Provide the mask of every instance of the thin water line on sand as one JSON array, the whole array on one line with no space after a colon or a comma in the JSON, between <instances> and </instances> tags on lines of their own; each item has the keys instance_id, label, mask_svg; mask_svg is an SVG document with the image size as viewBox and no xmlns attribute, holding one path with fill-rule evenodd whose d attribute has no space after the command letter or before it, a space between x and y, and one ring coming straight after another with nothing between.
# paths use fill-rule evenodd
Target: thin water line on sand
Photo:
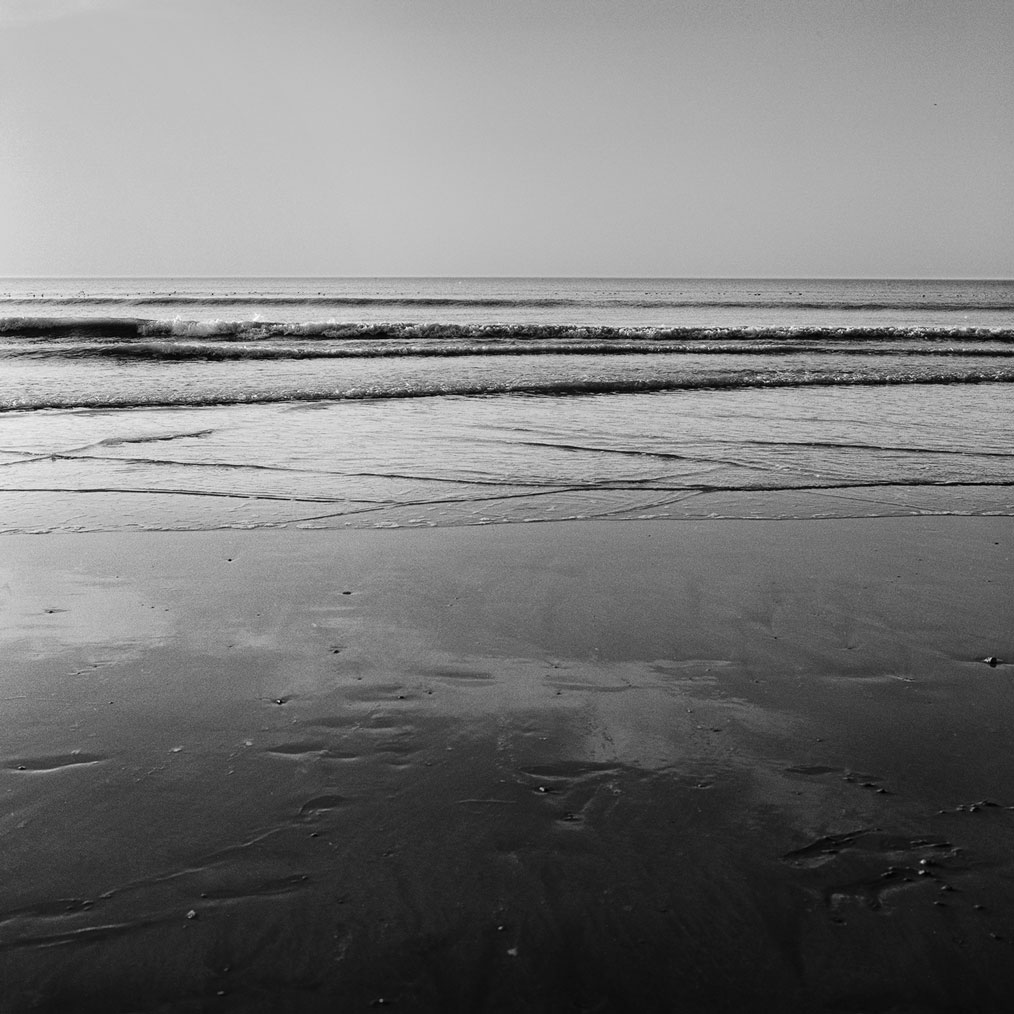
<instances>
[{"instance_id":1,"label":"thin water line on sand","mask_svg":"<svg viewBox=\"0 0 1014 1014\"><path fill-rule=\"evenodd\" d=\"M503 485L505 480L486 480L456 476L445 477L392 472L343 471L250 463L211 461L186 461L174 459L141 458L111 455L87 455L70 452L51 452L43 453L12 451L8 453L24 453L32 456L16 461L0 462L0 467L21 465L53 460L110 462L114 463L177 466L184 468L219 468L223 469L268 471L284 473L332 476L338 478L375 478L425 482L442 482L466 485L489 486ZM542 487L545 483L511 479L507 485Z\"/></svg>"},{"instance_id":2,"label":"thin water line on sand","mask_svg":"<svg viewBox=\"0 0 1014 1014\"><path fill-rule=\"evenodd\" d=\"M978 480L941 480L935 481L891 479L859 481L845 481L825 484L736 486L701 483L674 485L644 485L638 481L605 479L594 483L566 485L481 496L398 501L388 499L375 501L368 498L347 498L345 502L371 504L360 512L366 512L387 507L412 507L453 503L474 503L510 499L520 499L569 493L658 491L716 493L818 492L835 490L877 488L1014 488L1014 479ZM78 487L0 487L0 493L52 493L161 495L207 497L304 503L340 503L345 498L296 496L281 494L164 488ZM504 486L516 485L506 480Z\"/></svg>"},{"instance_id":3,"label":"thin water line on sand","mask_svg":"<svg viewBox=\"0 0 1014 1014\"><path fill-rule=\"evenodd\" d=\"M332 497L315 497L265 493L250 493L223 491L162 488L82 487L2 487L0 493L57 493L161 495L207 497L290 502L323 503L335 503L342 502L342 498ZM357 498L357 502L374 502L364 498Z\"/></svg>"},{"instance_id":4,"label":"thin water line on sand","mask_svg":"<svg viewBox=\"0 0 1014 1014\"><path fill-rule=\"evenodd\" d=\"M762 471L770 471L767 466L720 458L660 451L645 451L617 448L535 441L520 441L510 446L523 446L541 448L550 448L576 452L588 452L598 454L608 454L684 461L702 464L711 464L721 466L731 465L748 469Z\"/></svg>"},{"instance_id":5,"label":"thin water line on sand","mask_svg":"<svg viewBox=\"0 0 1014 1014\"><path fill-rule=\"evenodd\" d=\"M891 501L869 496L850 495L840 490L816 488L810 491L815 495L823 496L829 499L834 499L860 503L868 503L885 507L903 507L918 513L923 509L907 501Z\"/></svg>"},{"instance_id":6,"label":"thin water line on sand","mask_svg":"<svg viewBox=\"0 0 1014 1014\"><path fill-rule=\"evenodd\" d=\"M607 516L611 514L650 509L654 506L679 502L700 495L712 493L746 494L755 493L807 493L832 495L834 490L873 488L918 488L1007 487L1014 486L1014 479L996 482L976 481L905 482L881 481L832 484L825 486L757 486L736 487L698 484L686 486L642 486L629 483L619 484L606 483L513 493L492 496L409 501L390 501L352 510L290 519L284 524L293 524L374 513L387 509L402 509L453 504L476 504L506 500L520 500L556 494L606 492L671 492L685 495L661 500L652 505L619 508L597 513L593 516ZM870 502L893 506L907 506L871 498Z\"/></svg>"},{"instance_id":7,"label":"thin water line on sand","mask_svg":"<svg viewBox=\"0 0 1014 1014\"><path fill-rule=\"evenodd\" d=\"M177 466L185 468L214 468L331 476L343 478L383 478L416 481L455 482L479 485L499 485L497 480L468 479L457 476L451 477L431 476L392 472L355 472L273 465L216 461L193 461L126 456L79 454L75 452L29 452L0 449L0 453L24 455L20 460L0 462L0 467L17 466L52 460L110 462L114 463ZM534 442L518 442L509 446L523 446L553 448L562 450L656 458L722 466L730 465L757 470L766 470L765 466L727 459L670 453ZM511 480L512 485L529 485L522 480Z\"/></svg>"},{"instance_id":8,"label":"thin water line on sand","mask_svg":"<svg viewBox=\"0 0 1014 1014\"><path fill-rule=\"evenodd\" d=\"M766 446L810 447L824 449L854 449L921 454L944 454L968 457L991 457L1010 458L1014 457L1014 452L965 450L961 449L902 446L829 441L773 441L744 438L740 440L720 441L708 441L714 443L743 444Z\"/></svg>"},{"instance_id":9,"label":"thin water line on sand","mask_svg":"<svg viewBox=\"0 0 1014 1014\"><path fill-rule=\"evenodd\" d=\"M580 515L581 518L590 519L599 519L629 514L633 511L641 512L660 509L678 503L683 503L701 496L706 492L698 489L687 489L680 495L662 498L648 503L640 503L635 506L626 506L590 512ZM567 520L565 517L553 520Z\"/></svg>"},{"instance_id":10,"label":"thin water line on sand","mask_svg":"<svg viewBox=\"0 0 1014 1014\"><path fill-rule=\"evenodd\" d=\"M955 488L970 487L975 488L1014 487L1014 479L980 480L943 480L931 481L921 480L885 479L877 480L844 481L815 485L781 485L731 486L700 484L685 486L653 486L648 488L660 490L694 489L706 493L724 492L731 493L783 492L818 492L829 490L871 488ZM623 486L605 488L623 489Z\"/></svg>"},{"instance_id":11,"label":"thin water line on sand","mask_svg":"<svg viewBox=\"0 0 1014 1014\"><path fill-rule=\"evenodd\" d=\"M524 499L573 492L587 492L601 488L594 486L569 486L512 493L505 493L492 496L449 498L431 500L397 501L378 502L368 507L288 520L285 524L293 524L306 521L327 520L331 518L352 516L375 512L386 508L401 509L417 507L438 506L448 504L477 504L505 500Z\"/></svg>"}]
</instances>

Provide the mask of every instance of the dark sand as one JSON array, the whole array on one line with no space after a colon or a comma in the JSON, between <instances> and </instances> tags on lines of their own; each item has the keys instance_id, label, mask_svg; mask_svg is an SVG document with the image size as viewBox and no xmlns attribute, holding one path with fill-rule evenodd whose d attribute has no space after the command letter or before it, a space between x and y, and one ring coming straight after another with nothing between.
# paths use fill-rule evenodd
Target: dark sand
<instances>
[{"instance_id":1,"label":"dark sand","mask_svg":"<svg viewBox=\"0 0 1014 1014\"><path fill-rule=\"evenodd\" d=\"M1014 991L1014 664L1014 578L1011 519L914 518L823 522L579 523L434 530L15 536L1 539L0 1010L87 1011L454 1011L1008 1011Z\"/></svg>"}]
</instances>

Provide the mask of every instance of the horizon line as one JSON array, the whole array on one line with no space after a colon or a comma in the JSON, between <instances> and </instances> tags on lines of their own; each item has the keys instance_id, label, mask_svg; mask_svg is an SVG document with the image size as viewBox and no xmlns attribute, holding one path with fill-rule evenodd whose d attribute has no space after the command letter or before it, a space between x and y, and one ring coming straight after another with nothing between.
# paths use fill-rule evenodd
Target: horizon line
<instances>
[{"instance_id":1,"label":"horizon line","mask_svg":"<svg viewBox=\"0 0 1014 1014\"><path fill-rule=\"evenodd\" d=\"M944 275L837 275L830 274L810 275L600 275L560 275L548 274L526 275L513 274L499 275L482 274L468 275L442 274L430 275L408 274L360 274L344 275L284 274L54 274L3 274L1 280L139 280L143 279L204 280L473 280L564 280L695 281L955 281L1014 282L1014 276Z\"/></svg>"}]
</instances>

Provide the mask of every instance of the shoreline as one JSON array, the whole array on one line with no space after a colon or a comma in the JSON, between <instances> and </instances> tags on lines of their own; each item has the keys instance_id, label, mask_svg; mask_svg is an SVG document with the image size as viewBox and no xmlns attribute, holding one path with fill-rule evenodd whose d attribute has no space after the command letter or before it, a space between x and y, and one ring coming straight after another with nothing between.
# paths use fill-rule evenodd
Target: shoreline
<instances>
[{"instance_id":1,"label":"shoreline","mask_svg":"<svg viewBox=\"0 0 1014 1014\"><path fill-rule=\"evenodd\" d=\"M1009 837L1014 821L1012 736L1004 719L1012 691L1014 573L1009 517L907 517L767 522L735 520L373 529L9 535L0 540L0 583L5 649L1 829L9 871L0 899L0 967L10 1010L327 1010L391 1003L407 1010L864 1010L1001 1009L1013 983Z\"/></svg>"}]
</instances>

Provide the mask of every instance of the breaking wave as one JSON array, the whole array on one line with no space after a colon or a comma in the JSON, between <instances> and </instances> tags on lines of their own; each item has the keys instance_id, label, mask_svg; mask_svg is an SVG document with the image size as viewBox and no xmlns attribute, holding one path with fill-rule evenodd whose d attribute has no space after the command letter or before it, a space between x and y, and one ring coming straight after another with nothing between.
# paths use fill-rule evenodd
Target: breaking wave
<instances>
[{"instance_id":1,"label":"breaking wave","mask_svg":"<svg viewBox=\"0 0 1014 1014\"><path fill-rule=\"evenodd\" d=\"M29 317L0 317L0 336L9 340L48 341L83 339L94 341L119 341L157 337L215 339L221 341L258 341L282 338L345 340L397 339L404 340L451 340L475 342L594 341L621 341L625 342L790 341L850 342L879 341L961 342L972 340L1014 343L1014 327L879 327L861 326L839 327L634 327L531 323L490 323L486 324L424 323L269 322L253 320L205 320L33 316Z\"/></svg>"}]
</instances>

